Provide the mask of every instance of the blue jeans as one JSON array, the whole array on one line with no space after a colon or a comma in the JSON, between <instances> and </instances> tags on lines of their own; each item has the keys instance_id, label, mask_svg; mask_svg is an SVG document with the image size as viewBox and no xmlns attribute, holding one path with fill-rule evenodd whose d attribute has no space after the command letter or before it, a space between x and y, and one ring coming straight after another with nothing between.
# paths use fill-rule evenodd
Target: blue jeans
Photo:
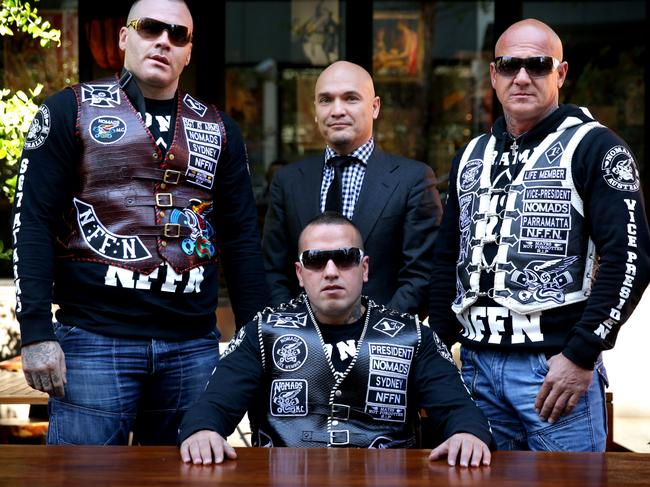
<instances>
[{"instance_id":1,"label":"blue jeans","mask_svg":"<svg viewBox=\"0 0 650 487\"><path fill-rule=\"evenodd\" d=\"M476 402L488 419L499 450L570 451L604 451L606 446L607 424L605 397L606 373L601 358L596 365L591 384L571 413L561 417L553 424L541 420L534 407L536 397L548 371L548 364L544 353L507 352L461 348L462 376Z\"/></svg>"},{"instance_id":2,"label":"blue jeans","mask_svg":"<svg viewBox=\"0 0 650 487\"><path fill-rule=\"evenodd\" d=\"M134 441L141 444L162 444L175 445L180 421L185 411L196 401L203 390L219 358L219 336L216 330L201 338L178 342L162 340L132 339L110 337L89 332L80 328L55 323L55 334L64 352L67 371L67 381L64 398L50 398L49 403L50 419L47 444L75 444L124 445L128 443L130 430L134 432Z\"/></svg>"}]
</instances>

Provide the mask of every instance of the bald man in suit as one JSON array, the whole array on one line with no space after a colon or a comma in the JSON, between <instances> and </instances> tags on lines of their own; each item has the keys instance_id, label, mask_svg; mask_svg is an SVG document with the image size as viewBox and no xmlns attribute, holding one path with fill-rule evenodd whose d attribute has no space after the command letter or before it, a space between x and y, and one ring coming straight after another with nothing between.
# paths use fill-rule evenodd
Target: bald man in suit
<instances>
[{"instance_id":1,"label":"bald man in suit","mask_svg":"<svg viewBox=\"0 0 650 487\"><path fill-rule=\"evenodd\" d=\"M361 232L366 253L372 256L370 279L364 286L363 292L376 302L404 312L415 313L424 309L435 237L442 213L442 208L433 171L426 164L382 152L373 141L373 122L379 115L380 99L375 93L372 78L364 68L350 62L338 61L326 68L318 78L315 89L315 120L326 145L324 154L288 165L277 173L271 185L271 198L264 226L263 247L267 277L271 290L271 305L277 305L298 295L299 289L294 270L298 237L305 224L319 213L328 210L338 211L352 220Z\"/></svg>"}]
</instances>

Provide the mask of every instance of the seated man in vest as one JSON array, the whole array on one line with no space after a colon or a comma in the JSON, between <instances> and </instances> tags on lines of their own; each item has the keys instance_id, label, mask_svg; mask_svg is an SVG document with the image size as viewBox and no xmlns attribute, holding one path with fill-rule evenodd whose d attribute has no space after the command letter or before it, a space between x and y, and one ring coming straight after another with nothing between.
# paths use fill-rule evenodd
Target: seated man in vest
<instances>
[{"instance_id":1,"label":"seated man in vest","mask_svg":"<svg viewBox=\"0 0 650 487\"><path fill-rule=\"evenodd\" d=\"M368 277L369 257L363 254L361 234L350 220L337 213L326 212L312 220L301 233L298 244L299 254L295 267L299 283L306 293L276 308L267 308L237 334L220 360L201 398L186 414L181 425L179 439L182 461L200 464L220 463L226 458L236 459L235 450L225 441L248 410L255 446L396 448L416 446L416 430L419 409L424 408L445 441L431 452L430 460L446 457L449 465L476 466L490 464L491 434L488 423L469 395L447 349L436 336L415 317L380 306L360 293Z\"/></svg>"}]
</instances>

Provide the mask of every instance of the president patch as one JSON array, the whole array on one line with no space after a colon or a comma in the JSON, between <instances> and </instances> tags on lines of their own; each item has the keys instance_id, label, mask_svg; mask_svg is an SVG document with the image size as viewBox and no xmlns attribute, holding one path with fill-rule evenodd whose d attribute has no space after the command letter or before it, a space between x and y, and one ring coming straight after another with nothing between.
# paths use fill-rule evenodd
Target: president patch
<instances>
[{"instance_id":1,"label":"president patch","mask_svg":"<svg viewBox=\"0 0 650 487\"><path fill-rule=\"evenodd\" d=\"M182 121L189 153L189 157L188 168L186 172L186 177L189 182L207 189L211 189L214 183L214 178L222 146L222 136L219 123L206 122L182 117Z\"/></svg>"},{"instance_id":2,"label":"president patch","mask_svg":"<svg viewBox=\"0 0 650 487\"><path fill-rule=\"evenodd\" d=\"M120 140L125 135L127 130L125 122L120 118L112 116L100 116L92 120L89 125L89 131L92 138L96 141L102 144L112 144Z\"/></svg>"},{"instance_id":3,"label":"president patch","mask_svg":"<svg viewBox=\"0 0 650 487\"><path fill-rule=\"evenodd\" d=\"M74 197L73 201L77 211L77 216L79 228L84 239L87 245L96 253L107 259L123 262L133 262L143 260L152 256L138 236L124 236L115 234L109 231L99 220L95 212L94 207Z\"/></svg>"},{"instance_id":4,"label":"president patch","mask_svg":"<svg viewBox=\"0 0 650 487\"><path fill-rule=\"evenodd\" d=\"M305 363L308 353L305 341L299 336L291 334L287 334L279 337L273 345L273 359L275 366L281 370L289 372L298 370Z\"/></svg>"},{"instance_id":5,"label":"president patch","mask_svg":"<svg viewBox=\"0 0 650 487\"><path fill-rule=\"evenodd\" d=\"M608 185L615 189L625 191L634 192L638 190L640 186L639 179L639 173L634 160L627 148L619 145L612 148L606 153L601 166L603 176Z\"/></svg>"}]
</instances>

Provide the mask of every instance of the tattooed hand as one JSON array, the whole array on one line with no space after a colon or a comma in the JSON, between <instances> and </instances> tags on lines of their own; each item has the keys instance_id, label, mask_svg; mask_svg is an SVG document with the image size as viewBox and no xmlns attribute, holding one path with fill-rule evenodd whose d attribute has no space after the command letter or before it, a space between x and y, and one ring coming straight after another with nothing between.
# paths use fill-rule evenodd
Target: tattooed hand
<instances>
[{"instance_id":1,"label":"tattooed hand","mask_svg":"<svg viewBox=\"0 0 650 487\"><path fill-rule=\"evenodd\" d=\"M27 383L33 388L47 393L51 396L61 397L64 396L64 385L66 382L66 373L65 356L58 342L52 340L32 344L22 347L21 353L23 370Z\"/></svg>"}]
</instances>

